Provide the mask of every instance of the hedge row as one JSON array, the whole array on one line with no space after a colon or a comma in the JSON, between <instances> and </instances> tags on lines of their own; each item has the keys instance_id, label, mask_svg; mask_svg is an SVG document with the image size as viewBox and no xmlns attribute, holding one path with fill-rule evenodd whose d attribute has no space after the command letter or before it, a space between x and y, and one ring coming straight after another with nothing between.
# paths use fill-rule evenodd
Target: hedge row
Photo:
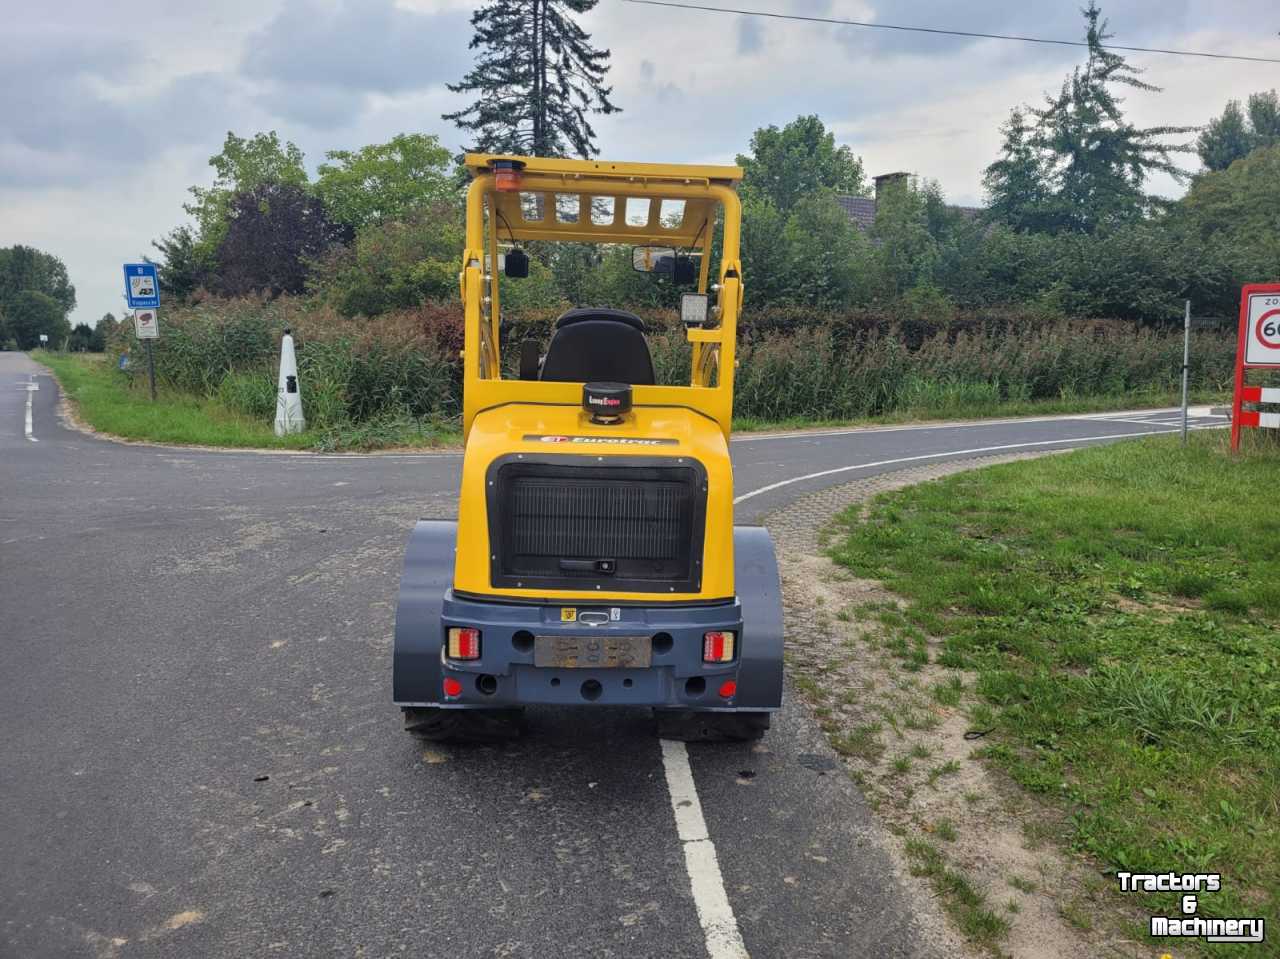
<instances>
[{"instance_id":1,"label":"hedge row","mask_svg":"<svg viewBox=\"0 0 1280 959\"><path fill-rule=\"evenodd\" d=\"M741 329L735 415L763 420L855 418L900 410L979 407L1002 401L1096 397L1173 391L1180 381L1181 334L1112 320L1069 320L1018 310L990 310L929 319L863 311L829 315L791 309L748 314ZM157 374L171 386L196 394L214 395L249 415L268 418L273 414L279 339L285 327L294 331L309 422L319 427L365 422L388 415L448 420L460 410L461 322L456 304L434 304L373 319L350 320L300 300L211 300L166 312L164 334L156 343ZM1197 331L1192 357L1192 380L1198 389L1226 390L1231 382L1234 340L1226 331ZM661 382L687 382L688 344L670 314L647 314L650 346ZM504 355L511 364L521 339L549 340L555 314L530 314L503 330ZM113 349L137 348L124 323Z\"/></svg>"}]
</instances>

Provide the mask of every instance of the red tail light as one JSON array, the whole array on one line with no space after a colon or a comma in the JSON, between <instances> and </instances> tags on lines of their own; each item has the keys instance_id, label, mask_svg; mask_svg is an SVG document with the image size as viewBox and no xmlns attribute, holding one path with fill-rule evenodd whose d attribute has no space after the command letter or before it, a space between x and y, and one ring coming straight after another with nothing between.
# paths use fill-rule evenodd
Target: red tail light
<instances>
[{"instance_id":1,"label":"red tail light","mask_svg":"<svg viewBox=\"0 0 1280 959\"><path fill-rule=\"evenodd\" d=\"M735 633L731 631L712 631L704 634L703 662L718 663L729 662L733 660L735 653Z\"/></svg>"},{"instance_id":2,"label":"red tail light","mask_svg":"<svg viewBox=\"0 0 1280 959\"><path fill-rule=\"evenodd\" d=\"M718 693L721 698L730 699L736 694L736 681L730 680L723 683L719 688Z\"/></svg>"},{"instance_id":3,"label":"red tail light","mask_svg":"<svg viewBox=\"0 0 1280 959\"><path fill-rule=\"evenodd\" d=\"M443 681L443 691L445 696L451 698L459 696L462 691L462 685L460 681L452 677L446 677Z\"/></svg>"},{"instance_id":4,"label":"red tail light","mask_svg":"<svg viewBox=\"0 0 1280 959\"><path fill-rule=\"evenodd\" d=\"M451 627L448 631L448 643L447 654L448 658L458 660L474 660L480 658L481 652L481 633L479 629L468 627Z\"/></svg>"}]
</instances>

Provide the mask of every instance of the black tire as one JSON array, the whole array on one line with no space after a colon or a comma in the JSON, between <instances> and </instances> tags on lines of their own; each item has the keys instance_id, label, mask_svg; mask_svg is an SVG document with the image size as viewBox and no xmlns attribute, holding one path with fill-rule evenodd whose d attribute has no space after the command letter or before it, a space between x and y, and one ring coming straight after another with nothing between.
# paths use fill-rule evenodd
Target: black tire
<instances>
[{"instance_id":1,"label":"black tire","mask_svg":"<svg viewBox=\"0 0 1280 959\"><path fill-rule=\"evenodd\" d=\"M405 730L421 740L433 742L448 742L482 744L508 741L519 737L523 731L523 712L517 709L448 710L435 707L411 707L403 709Z\"/></svg>"},{"instance_id":2,"label":"black tire","mask_svg":"<svg viewBox=\"0 0 1280 959\"><path fill-rule=\"evenodd\" d=\"M690 711L663 711L655 711L660 738L690 742L735 742L759 740L770 727L771 712L741 712L725 713Z\"/></svg>"}]
</instances>

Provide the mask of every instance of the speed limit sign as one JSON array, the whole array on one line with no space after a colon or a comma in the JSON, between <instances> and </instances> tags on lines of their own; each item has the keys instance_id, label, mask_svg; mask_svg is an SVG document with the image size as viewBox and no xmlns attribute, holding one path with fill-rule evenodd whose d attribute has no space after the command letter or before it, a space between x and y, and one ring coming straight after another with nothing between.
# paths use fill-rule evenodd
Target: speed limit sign
<instances>
[{"instance_id":1,"label":"speed limit sign","mask_svg":"<svg viewBox=\"0 0 1280 959\"><path fill-rule=\"evenodd\" d=\"M1245 286L1242 290L1231 436L1232 449L1238 449L1241 427L1280 427L1280 414L1267 411L1266 406L1280 403L1280 390L1273 386L1246 383L1248 370L1280 370L1280 284L1257 284Z\"/></svg>"},{"instance_id":2,"label":"speed limit sign","mask_svg":"<svg viewBox=\"0 0 1280 959\"><path fill-rule=\"evenodd\" d=\"M1280 291L1270 293L1249 293L1248 298L1245 362L1249 364L1280 365Z\"/></svg>"}]
</instances>

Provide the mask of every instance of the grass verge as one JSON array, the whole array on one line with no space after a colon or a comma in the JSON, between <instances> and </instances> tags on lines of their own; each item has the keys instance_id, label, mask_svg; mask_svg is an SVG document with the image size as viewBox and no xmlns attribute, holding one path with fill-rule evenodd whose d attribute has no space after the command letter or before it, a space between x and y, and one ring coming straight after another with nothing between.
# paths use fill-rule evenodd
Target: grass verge
<instances>
[{"instance_id":1,"label":"grass verge","mask_svg":"<svg viewBox=\"0 0 1280 959\"><path fill-rule=\"evenodd\" d=\"M272 421L249 417L228 407L216 396L198 396L160 386L157 401L152 403L144 376L133 386L104 355L63 353L36 350L30 356L53 371L66 397L73 403L78 417L94 430L120 438L170 444L221 447L329 451L398 448L428 448L460 442L456 429L407 417L386 417L360 424L345 423L281 437L274 435Z\"/></svg>"},{"instance_id":2,"label":"grass verge","mask_svg":"<svg viewBox=\"0 0 1280 959\"><path fill-rule=\"evenodd\" d=\"M903 623L940 638L936 662L975 677L974 725L995 730L985 756L1021 786L1062 810L1070 847L1094 856L1108 872L1221 872L1224 889L1202 896L1201 915L1235 917L1280 915L1280 549L1273 494L1280 452L1274 445L1234 458L1225 451L1225 434L1195 434L1188 448L1163 437L969 472L879 497L865 516L849 511L831 555L859 576L875 578L907 600ZM1154 914L1179 915L1177 894L1151 894L1140 903ZM1217 956L1239 947L1195 944L1203 955Z\"/></svg>"}]
</instances>

